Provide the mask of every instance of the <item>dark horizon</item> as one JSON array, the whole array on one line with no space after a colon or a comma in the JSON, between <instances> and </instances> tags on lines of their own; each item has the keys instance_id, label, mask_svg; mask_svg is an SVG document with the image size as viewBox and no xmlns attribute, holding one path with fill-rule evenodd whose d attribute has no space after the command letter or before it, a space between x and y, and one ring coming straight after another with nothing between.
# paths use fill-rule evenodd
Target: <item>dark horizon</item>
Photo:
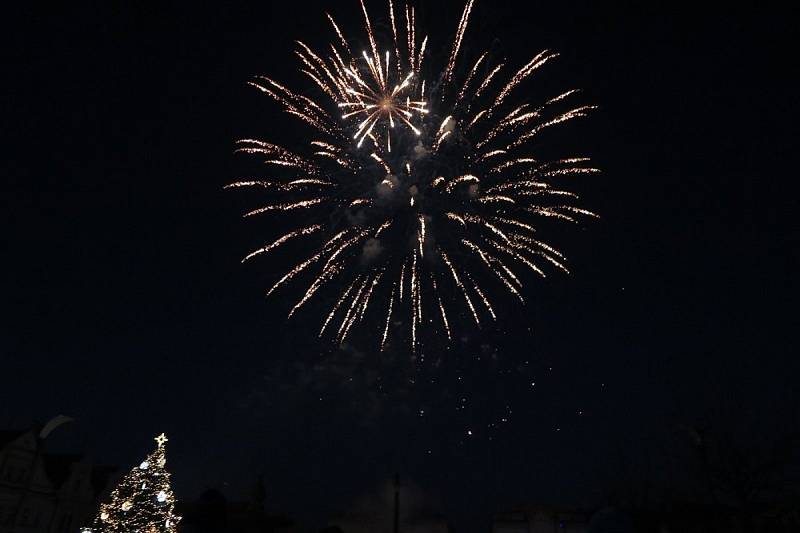
<instances>
[{"instance_id":1,"label":"dark horizon","mask_svg":"<svg viewBox=\"0 0 800 533\"><path fill-rule=\"evenodd\" d=\"M362 27L357 0L342 3L308 2L227 6L88 4L50 8L17 5L12 9L4 136L2 212L6 214L0 342L4 383L0 404L0 428L21 428L62 413L77 419L56 442L127 470L150 450L152 437L164 431L170 436L168 458L178 500L192 500L208 488L222 489L233 498L245 497L259 473L265 476L270 508L316 523L399 474L442 502L443 513L458 526L479 529L495 509L531 502L603 505L615 472L634 467L680 425L712 421L719 411L738 412L768 429L796 423L797 327L797 187L790 153L796 148L794 83L798 63L789 53L794 19L789 11L734 7L712 12L687 4L604 6L585 1L518 7L477 0L463 52L472 58L488 46L517 66L547 47L562 55L540 78L548 91L575 87L600 110L559 134L569 150L586 152L604 173L575 183L584 205L603 217L556 233L572 271L532 285L527 307L506 306L498 328L471 333L447 352L437 387L407 386L407 350L399 346L379 357L369 335L340 348L316 339L319 309L287 323L284 297L264 298L265 291L289 263L268 258L242 266L240 258L266 241L264 226L241 218L254 199L222 188L253 169L232 152L237 138L275 139L300 133L268 98L245 84L256 75L269 75L299 87L293 39L328 43L327 9L353 34ZM464 2L419 3L421 24L432 28L432 50L449 47ZM385 4L368 2L375 17ZM463 396L469 407L455 411Z\"/></svg>"}]
</instances>

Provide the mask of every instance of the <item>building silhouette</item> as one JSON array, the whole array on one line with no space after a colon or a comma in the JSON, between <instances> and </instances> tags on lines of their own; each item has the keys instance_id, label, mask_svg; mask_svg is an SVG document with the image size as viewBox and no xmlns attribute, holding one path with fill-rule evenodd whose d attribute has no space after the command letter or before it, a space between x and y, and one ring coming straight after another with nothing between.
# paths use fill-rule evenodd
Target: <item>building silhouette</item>
<instances>
[{"instance_id":1,"label":"building silhouette","mask_svg":"<svg viewBox=\"0 0 800 533\"><path fill-rule=\"evenodd\" d=\"M46 436L53 427L53 421L43 427L17 431L0 430L0 533L75 533L82 526L90 522L99 504L98 499L105 489L114 468L90 464L82 455L50 453L46 448Z\"/></svg>"}]
</instances>

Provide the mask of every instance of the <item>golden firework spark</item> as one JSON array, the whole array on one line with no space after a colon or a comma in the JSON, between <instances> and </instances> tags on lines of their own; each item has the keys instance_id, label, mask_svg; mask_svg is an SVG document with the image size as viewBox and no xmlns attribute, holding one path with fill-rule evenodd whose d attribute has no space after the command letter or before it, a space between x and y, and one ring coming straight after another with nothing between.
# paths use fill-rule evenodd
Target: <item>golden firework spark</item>
<instances>
[{"instance_id":1,"label":"golden firework spark","mask_svg":"<svg viewBox=\"0 0 800 533\"><path fill-rule=\"evenodd\" d=\"M378 34L363 0L359 0L359 14L364 20L364 47L347 37L331 15L326 15L334 31L334 41L320 50L297 40L298 69L311 81L310 87L297 92L265 76L250 82L311 130L309 145L294 149L255 139L241 140L236 151L258 157L268 167L269 179L247 178L228 185L232 189L254 189L263 193L265 202L246 213L246 217L284 217L292 226L243 258L245 262L281 249L307 250L297 264L274 283L269 294L302 277L309 283L288 314L297 315L313 298L334 300L318 333L344 343L360 323L377 330L381 351L389 345L394 330L404 326L416 351L430 330L442 330L450 341L456 327L468 322L478 327L500 319L499 295L504 292L524 303L525 276L546 277L548 268L568 272L564 255L538 236L548 221L575 223L592 212L576 205L579 196L554 182L600 172L583 156L544 161L537 153L537 142L549 129L586 116L594 106L569 104L579 92L571 89L540 103L512 103L521 88L558 55L545 49L509 75L505 62L492 65L488 51L464 60L464 42L475 0L468 0L451 37L446 63L438 73L425 64L429 39L418 34L416 9L408 4L401 10L388 0L389 35ZM381 318L371 318L377 308Z\"/></svg>"}]
</instances>

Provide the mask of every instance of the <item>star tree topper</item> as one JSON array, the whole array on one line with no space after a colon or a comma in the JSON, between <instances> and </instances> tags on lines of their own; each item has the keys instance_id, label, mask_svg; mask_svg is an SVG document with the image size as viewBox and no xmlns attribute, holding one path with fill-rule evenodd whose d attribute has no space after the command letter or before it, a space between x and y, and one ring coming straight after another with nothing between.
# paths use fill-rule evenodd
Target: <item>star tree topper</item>
<instances>
[{"instance_id":1,"label":"star tree topper","mask_svg":"<svg viewBox=\"0 0 800 533\"><path fill-rule=\"evenodd\" d=\"M162 433L154 439L157 443L159 448L163 448L166 442L168 442L168 439L164 433Z\"/></svg>"}]
</instances>

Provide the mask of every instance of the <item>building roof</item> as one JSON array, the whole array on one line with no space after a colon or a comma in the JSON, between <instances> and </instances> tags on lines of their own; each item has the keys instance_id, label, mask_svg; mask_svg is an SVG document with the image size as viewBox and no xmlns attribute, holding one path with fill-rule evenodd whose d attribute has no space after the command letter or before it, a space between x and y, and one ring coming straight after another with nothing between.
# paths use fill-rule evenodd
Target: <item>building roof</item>
<instances>
[{"instance_id":1,"label":"building roof","mask_svg":"<svg viewBox=\"0 0 800 533\"><path fill-rule=\"evenodd\" d=\"M69 477L71 470L72 464L81 460L83 456L79 454L55 454L47 453L42 458L46 474L53 484L54 488L59 488Z\"/></svg>"},{"instance_id":2,"label":"building roof","mask_svg":"<svg viewBox=\"0 0 800 533\"><path fill-rule=\"evenodd\" d=\"M25 430L0 430L0 448L4 447L15 440L20 436L27 432Z\"/></svg>"},{"instance_id":3,"label":"building roof","mask_svg":"<svg viewBox=\"0 0 800 533\"><path fill-rule=\"evenodd\" d=\"M118 471L117 467L105 465L95 465L92 467L91 482L95 497L99 497L104 490L108 487L111 476Z\"/></svg>"},{"instance_id":4,"label":"building roof","mask_svg":"<svg viewBox=\"0 0 800 533\"><path fill-rule=\"evenodd\" d=\"M71 473L72 465L82 460L85 455L74 453L50 453L45 450L40 457L47 477L52 484L54 489L60 488L68 479ZM103 465L91 465L91 485L95 497L99 496L107 486L112 474L118 470L116 467ZM6 430L0 429L0 450L20 437L33 430Z\"/></svg>"}]
</instances>

